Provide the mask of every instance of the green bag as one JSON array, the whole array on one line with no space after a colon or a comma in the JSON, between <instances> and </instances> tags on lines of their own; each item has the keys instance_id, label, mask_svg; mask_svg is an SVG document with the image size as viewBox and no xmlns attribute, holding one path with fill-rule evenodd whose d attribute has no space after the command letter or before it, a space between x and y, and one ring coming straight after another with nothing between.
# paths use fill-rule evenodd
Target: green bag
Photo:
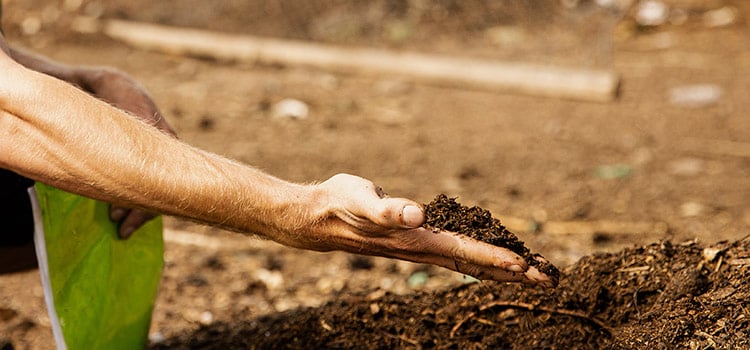
<instances>
[{"instance_id":1,"label":"green bag","mask_svg":"<svg viewBox=\"0 0 750 350\"><path fill-rule=\"evenodd\" d=\"M116 225L109 220L108 204L68 193L42 184L37 184L29 190L34 211L36 247L48 311L58 349L141 349L146 346L151 317L163 266L162 218L154 219L142 227L126 240L118 239Z\"/></svg>"}]
</instances>

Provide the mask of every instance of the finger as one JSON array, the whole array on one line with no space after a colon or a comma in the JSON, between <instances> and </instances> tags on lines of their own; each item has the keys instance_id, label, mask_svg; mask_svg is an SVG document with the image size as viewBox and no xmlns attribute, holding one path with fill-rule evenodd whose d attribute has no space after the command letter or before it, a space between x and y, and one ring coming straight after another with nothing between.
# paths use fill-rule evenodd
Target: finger
<instances>
[{"instance_id":1,"label":"finger","mask_svg":"<svg viewBox=\"0 0 750 350\"><path fill-rule=\"evenodd\" d=\"M417 206L408 204L402 208L400 218L403 225L410 228L415 228L421 226L426 220L425 216L424 211L421 206Z\"/></svg>"},{"instance_id":2,"label":"finger","mask_svg":"<svg viewBox=\"0 0 750 350\"><path fill-rule=\"evenodd\" d=\"M509 271L504 269L483 267L466 263L462 263L454 261L454 267L446 266L448 269L467 275L474 277L480 280L491 280L505 282L527 282L528 278L526 277L524 272Z\"/></svg>"},{"instance_id":3,"label":"finger","mask_svg":"<svg viewBox=\"0 0 750 350\"><path fill-rule=\"evenodd\" d=\"M558 285L559 282L558 277L549 276L541 272L535 267L530 267L524 274L526 279L525 283L534 284L540 285L547 288L552 288Z\"/></svg>"},{"instance_id":4,"label":"finger","mask_svg":"<svg viewBox=\"0 0 750 350\"><path fill-rule=\"evenodd\" d=\"M395 229L410 229L419 227L425 220L424 213L420 205L410 200L398 198L384 198L375 200L368 212L362 214L369 219L380 226Z\"/></svg>"},{"instance_id":5,"label":"finger","mask_svg":"<svg viewBox=\"0 0 750 350\"><path fill-rule=\"evenodd\" d=\"M519 272L521 265L511 265L505 268L500 268L479 264L474 264L470 261L463 264L457 262L455 271L464 273L480 279L486 279L498 281L513 282L519 282L529 284L540 285L547 288L555 287L558 283L557 277L550 276L540 272L535 266L529 266L526 271ZM506 253L513 253L506 249ZM490 245L494 249L499 248Z\"/></svg>"},{"instance_id":6,"label":"finger","mask_svg":"<svg viewBox=\"0 0 750 350\"><path fill-rule=\"evenodd\" d=\"M111 205L110 208L110 220L114 222L119 222L123 220L129 213L130 209L113 205Z\"/></svg>"},{"instance_id":7,"label":"finger","mask_svg":"<svg viewBox=\"0 0 750 350\"><path fill-rule=\"evenodd\" d=\"M522 257L506 248L496 246L481 242L464 235L446 231L434 232L424 228L411 229L383 239L391 239L396 241L385 246L390 250L383 252L402 259L442 266L454 270L471 273L479 273L506 278L506 274L494 271L506 271L521 274L527 270L528 266ZM367 245L374 246L375 242ZM379 238L368 238L374 240Z\"/></svg>"},{"instance_id":8,"label":"finger","mask_svg":"<svg viewBox=\"0 0 750 350\"><path fill-rule=\"evenodd\" d=\"M155 215L151 213L146 212L139 210L132 210L120 223L118 231L120 238L125 239L129 238L134 232L144 224L155 217Z\"/></svg>"},{"instance_id":9,"label":"finger","mask_svg":"<svg viewBox=\"0 0 750 350\"><path fill-rule=\"evenodd\" d=\"M535 267L531 267L524 273L519 273L496 269L472 269L472 267L468 267L467 271L456 271L476 278L482 280L491 280L505 282L518 282L526 284L536 285L548 288L552 288L558 285L558 281L550 277L539 272Z\"/></svg>"},{"instance_id":10,"label":"finger","mask_svg":"<svg viewBox=\"0 0 750 350\"><path fill-rule=\"evenodd\" d=\"M155 127L164 133L173 137L177 138L177 137L176 133L166 121L163 117L161 113L157 110L154 114L153 118L151 119L155 121L156 122L153 122ZM153 107L156 108L156 106Z\"/></svg>"},{"instance_id":11,"label":"finger","mask_svg":"<svg viewBox=\"0 0 750 350\"><path fill-rule=\"evenodd\" d=\"M420 204L410 200L402 198L391 198L386 196L382 196L382 188L373 185L363 188L362 194L357 198L360 200L359 205L355 204L354 207L359 209L353 214L366 218L381 227L392 229L410 229L419 227L424 223L425 219L424 212Z\"/></svg>"},{"instance_id":12,"label":"finger","mask_svg":"<svg viewBox=\"0 0 750 350\"><path fill-rule=\"evenodd\" d=\"M337 193L346 193L346 196L336 197L338 212L341 218L361 229L409 229L419 227L425 220L421 205L413 201L401 198L391 198L379 187L370 181L359 177L345 174L339 174L332 177L327 184L335 188ZM376 227L367 227L374 223ZM363 221L370 221L370 225Z\"/></svg>"},{"instance_id":13,"label":"finger","mask_svg":"<svg viewBox=\"0 0 750 350\"><path fill-rule=\"evenodd\" d=\"M509 249L482 242L465 235L446 231L442 231L435 234L434 232L432 236L437 238L436 243L441 245L439 249L449 256L459 261L487 270L503 270L512 272L521 273L528 269L528 265L522 257Z\"/></svg>"}]
</instances>

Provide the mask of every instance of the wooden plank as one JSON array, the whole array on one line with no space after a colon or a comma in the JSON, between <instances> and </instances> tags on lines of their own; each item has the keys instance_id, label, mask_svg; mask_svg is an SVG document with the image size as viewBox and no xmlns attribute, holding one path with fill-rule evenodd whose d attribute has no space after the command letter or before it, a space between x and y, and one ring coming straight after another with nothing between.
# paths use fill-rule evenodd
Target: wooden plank
<instances>
[{"instance_id":1,"label":"wooden plank","mask_svg":"<svg viewBox=\"0 0 750 350\"><path fill-rule=\"evenodd\" d=\"M420 53L376 49L343 47L300 41L264 38L242 35L234 35L201 30L115 20L104 23L103 30L106 35L138 47L172 54L205 57L221 60L304 66L339 72L353 73L390 74L409 77L421 82L458 87L465 87L549 97L601 102L612 101L616 96L620 79L612 72L607 70L583 69L546 65L505 62L424 54Z\"/></svg>"}]
</instances>

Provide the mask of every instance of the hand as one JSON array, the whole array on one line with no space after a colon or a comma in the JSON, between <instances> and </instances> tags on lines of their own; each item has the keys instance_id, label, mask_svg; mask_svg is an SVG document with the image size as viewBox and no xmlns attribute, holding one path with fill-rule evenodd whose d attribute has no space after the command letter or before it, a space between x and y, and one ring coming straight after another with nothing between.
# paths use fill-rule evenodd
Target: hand
<instances>
[{"instance_id":1,"label":"hand","mask_svg":"<svg viewBox=\"0 0 750 350\"><path fill-rule=\"evenodd\" d=\"M124 73L108 67L77 67L74 76L74 82L80 84L81 88L98 98L111 104L160 130L166 134L176 137L174 130L168 124L152 99L139 83Z\"/></svg>"},{"instance_id":2,"label":"hand","mask_svg":"<svg viewBox=\"0 0 750 350\"><path fill-rule=\"evenodd\" d=\"M317 250L341 250L359 254L380 256L437 265L481 279L537 284L550 287L556 284L551 278L528 266L521 257L507 249L491 245L460 234L445 231L437 232L421 227L425 219L421 205L407 199L389 198L370 181L351 175L340 174L318 185L326 195L329 215L313 225L307 233L297 238L296 247Z\"/></svg>"},{"instance_id":3,"label":"hand","mask_svg":"<svg viewBox=\"0 0 750 350\"><path fill-rule=\"evenodd\" d=\"M107 102L129 113L169 135L176 137L174 130L167 123L156 105L141 85L123 73L109 68L77 68L75 75L82 88L98 98ZM130 237L135 230L156 216L155 214L140 210L111 205L110 210L110 219L118 224L118 233L121 238L126 239Z\"/></svg>"}]
</instances>

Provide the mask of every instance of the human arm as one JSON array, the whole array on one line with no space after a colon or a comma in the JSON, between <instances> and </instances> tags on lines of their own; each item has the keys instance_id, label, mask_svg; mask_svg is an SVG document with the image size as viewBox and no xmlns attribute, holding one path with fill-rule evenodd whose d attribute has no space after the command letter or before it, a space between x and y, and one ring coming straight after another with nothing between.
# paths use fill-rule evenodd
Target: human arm
<instances>
[{"instance_id":1,"label":"human arm","mask_svg":"<svg viewBox=\"0 0 750 350\"><path fill-rule=\"evenodd\" d=\"M509 251L448 232L435 232L419 227L425 218L418 204L405 199L380 198L372 182L350 175L337 175L322 183L305 185L287 182L249 166L192 147L149 126L63 82L24 68L6 57L0 58L0 128L0 133L7 136L0 139L0 166L28 177L74 193L120 205L183 217L245 233L260 235L289 246L320 251L339 250L362 254L382 256L438 265L485 279L512 281L552 285L550 278L527 266L521 258Z\"/></svg>"},{"instance_id":2,"label":"human arm","mask_svg":"<svg viewBox=\"0 0 750 350\"><path fill-rule=\"evenodd\" d=\"M125 73L110 67L70 65L55 61L29 51L13 46L8 46L8 51L12 59L29 69L54 77L72 84L100 99L113 105L143 120L169 135L176 136L175 132L166 122L157 106L141 85Z\"/></svg>"},{"instance_id":3,"label":"human arm","mask_svg":"<svg viewBox=\"0 0 750 350\"><path fill-rule=\"evenodd\" d=\"M157 106L139 83L122 72L108 67L96 67L69 65L58 62L20 48L6 45L6 50L12 59L24 66L35 71L63 80L74 85L98 98L111 104L145 121L167 134L175 136L175 132L166 122ZM127 238L139 227L154 217L154 213L111 204L110 209L110 216L112 220L118 223L118 232L121 238Z\"/></svg>"}]
</instances>

